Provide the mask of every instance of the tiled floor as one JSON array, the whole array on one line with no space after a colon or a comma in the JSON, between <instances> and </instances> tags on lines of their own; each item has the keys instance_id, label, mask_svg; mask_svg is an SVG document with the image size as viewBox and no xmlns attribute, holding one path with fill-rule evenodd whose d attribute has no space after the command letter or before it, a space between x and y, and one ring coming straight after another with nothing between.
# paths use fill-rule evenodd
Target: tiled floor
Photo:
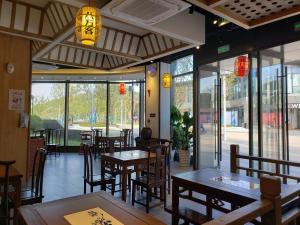
<instances>
[{"instance_id":1,"label":"tiled floor","mask_svg":"<svg viewBox=\"0 0 300 225\"><path fill-rule=\"evenodd\" d=\"M83 194L83 181L82 177L83 173L83 156L73 153L64 153L57 157L49 156L46 162L45 168L44 183L44 202ZM151 214L167 224L171 224L171 215L165 212L162 205L151 209L149 214ZM172 162L172 174L187 171L192 169L190 168L180 168L177 163ZM99 167L99 159L94 162L95 172ZM171 200L171 195L168 195L168 201L169 205ZM115 197L120 198L120 194L116 193ZM128 201L130 205L130 194L128 194ZM141 208L143 211L144 209L142 206ZM198 205L193 207L199 207Z\"/></svg>"}]
</instances>

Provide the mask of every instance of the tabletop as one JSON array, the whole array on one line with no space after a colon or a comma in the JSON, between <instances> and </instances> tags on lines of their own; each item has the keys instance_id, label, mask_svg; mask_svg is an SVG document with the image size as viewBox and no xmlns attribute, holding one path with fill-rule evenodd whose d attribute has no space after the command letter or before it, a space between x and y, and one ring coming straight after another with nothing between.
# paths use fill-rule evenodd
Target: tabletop
<instances>
[{"instance_id":1,"label":"tabletop","mask_svg":"<svg viewBox=\"0 0 300 225\"><path fill-rule=\"evenodd\" d=\"M64 218L64 216L74 213L98 207L100 208L125 225L133 225L131 224L140 225L163 225L164 223L140 210L135 208L130 205L120 201L109 194L104 192L95 193L68 198L46 203L24 206L20 207L20 221L22 225L54 225L70 225Z\"/></svg>"},{"instance_id":2,"label":"tabletop","mask_svg":"<svg viewBox=\"0 0 300 225\"><path fill-rule=\"evenodd\" d=\"M22 176L21 172L20 174L19 171L13 166L12 165L9 169L9 176L13 178L21 178ZM5 168L6 167L2 166L0 168L0 179L4 178L5 174Z\"/></svg>"},{"instance_id":3,"label":"tabletop","mask_svg":"<svg viewBox=\"0 0 300 225\"><path fill-rule=\"evenodd\" d=\"M172 176L173 180L181 184L191 185L197 188L197 186L203 188L204 187L216 195L223 195L223 192L229 193L233 196L238 196L249 199L254 200L259 200L261 196L260 187L260 180L257 178L235 173L232 173L212 168L208 168L204 169L177 174ZM299 184L295 185L282 184L282 196L288 193L292 190L300 187Z\"/></svg>"},{"instance_id":4,"label":"tabletop","mask_svg":"<svg viewBox=\"0 0 300 225\"><path fill-rule=\"evenodd\" d=\"M147 159L148 157L148 153L147 151L137 150L133 150L129 151L122 151L118 152L106 153L101 154L101 157L103 157L103 159L114 159L115 161L126 162L130 162L143 159ZM155 157L155 153L149 153L151 154L150 157Z\"/></svg>"}]
</instances>

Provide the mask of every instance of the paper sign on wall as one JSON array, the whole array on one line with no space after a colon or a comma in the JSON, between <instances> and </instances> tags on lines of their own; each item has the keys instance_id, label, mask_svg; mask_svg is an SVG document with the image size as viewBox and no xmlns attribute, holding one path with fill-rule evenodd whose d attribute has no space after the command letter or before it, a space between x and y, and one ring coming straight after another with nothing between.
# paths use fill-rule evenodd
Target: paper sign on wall
<instances>
[{"instance_id":1,"label":"paper sign on wall","mask_svg":"<svg viewBox=\"0 0 300 225\"><path fill-rule=\"evenodd\" d=\"M11 110L20 111L24 111L25 103L25 90L23 90L9 89L9 94L8 109Z\"/></svg>"}]
</instances>

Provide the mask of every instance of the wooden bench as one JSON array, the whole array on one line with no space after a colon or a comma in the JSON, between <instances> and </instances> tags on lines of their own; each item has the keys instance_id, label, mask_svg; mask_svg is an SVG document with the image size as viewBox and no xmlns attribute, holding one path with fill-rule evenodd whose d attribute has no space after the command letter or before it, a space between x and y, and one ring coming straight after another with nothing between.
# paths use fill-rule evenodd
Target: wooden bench
<instances>
[{"instance_id":1,"label":"wooden bench","mask_svg":"<svg viewBox=\"0 0 300 225\"><path fill-rule=\"evenodd\" d=\"M260 177L260 189L262 194L261 199L243 207L233 211L219 218L203 224L206 225L243 225L247 223L255 221L254 225L255 224L272 225L288 225L293 224L297 225L300 224L300 219L299 221L300 213L299 197L300 195L300 184L295 185L294 190L293 188L287 193L281 193L281 179L278 177L267 175ZM291 200L295 199L296 197L297 201L293 201L293 204L290 204ZM261 218L261 222L255 220L259 217Z\"/></svg>"},{"instance_id":2,"label":"wooden bench","mask_svg":"<svg viewBox=\"0 0 300 225\"><path fill-rule=\"evenodd\" d=\"M179 216L183 221L184 219L184 223L187 224L191 223L197 225L201 225L211 220L210 218L209 218L205 215L199 212L187 207L179 207ZM165 212L166 211L172 214L172 206L169 206L165 208Z\"/></svg>"}]
</instances>

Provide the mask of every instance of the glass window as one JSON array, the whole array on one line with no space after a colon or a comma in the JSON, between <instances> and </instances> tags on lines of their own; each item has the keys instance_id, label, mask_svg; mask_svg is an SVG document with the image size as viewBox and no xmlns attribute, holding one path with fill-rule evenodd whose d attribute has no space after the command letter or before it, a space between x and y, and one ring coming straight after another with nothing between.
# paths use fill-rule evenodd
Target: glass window
<instances>
[{"instance_id":1,"label":"glass window","mask_svg":"<svg viewBox=\"0 0 300 225\"><path fill-rule=\"evenodd\" d=\"M173 75L178 75L191 72L193 71L193 55L188 56L183 58L181 58L173 62L172 63L173 71Z\"/></svg>"},{"instance_id":2,"label":"glass window","mask_svg":"<svg viewBox=\"0 0 300 225\"><path fill-rule=\"evenodd\" d=\"M78 146L81 142L81 138L80 134L82 131L86 131L90 130L94 128L102 129L103 134L107 133L106 132L106 112L107 90L107 84L105 83L100 84L78 83L71 83L69 89L69 108L68 131L68 145L73 146Z\"/></svg>"},{"instance_id":3,"label":"glass window","mask_svg":"<svg viewBox=\"0 0 300 225\"><path fill-rule=\"evenodd\" d=\"M174 86L173 93L173 103L182 113L186 111L188 111L192 113L193 107L193 74L189 74L187 75L174 77L174 83L173 88Z\"/></svg>"},{"instance_id":4,"label":"glass window","mask_svg":"<svg viewBox=\"0 0 300 225\"><path fill-rule=\"evenodd\" d=\"M130 83L125 83L125 92L124 94L120 94L119 90L120 84L118 83L112 83L110 84L109 93L110 102L109 111L109 136L119 136L122 129L131 129L132 121L132 84Z\"/></svg>"},{"instance_id":5,"label":"glass window","mask_svg":"<svg viewBox=\"0 0 300 225\"><path fill-rule=\"evenodd\" d=\"M38 134L34 131L46 129L58 129L63 131L65 127L64 123L65 119L65 84L61 83L32 83L31 110L31 118L30 125L31 135ZM59 144L63 144L63 132L61 132L60 141L62 142Z\"/></svg>"}]
</instances>

